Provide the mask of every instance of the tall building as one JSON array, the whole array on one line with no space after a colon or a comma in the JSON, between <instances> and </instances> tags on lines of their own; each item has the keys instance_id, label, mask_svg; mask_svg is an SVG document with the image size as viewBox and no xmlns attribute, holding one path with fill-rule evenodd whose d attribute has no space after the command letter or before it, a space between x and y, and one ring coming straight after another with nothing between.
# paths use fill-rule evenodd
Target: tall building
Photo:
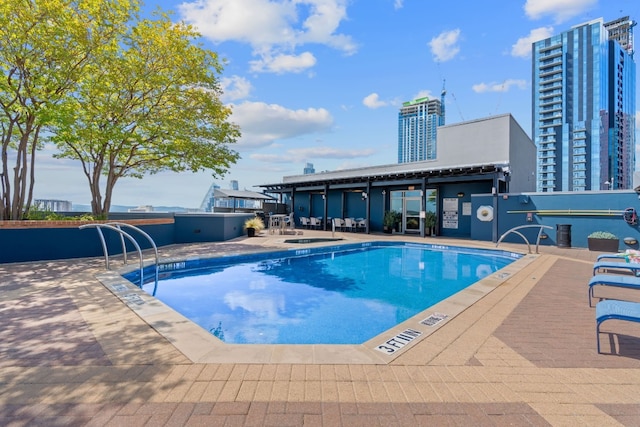
<instances>
[{"instance_id":1,"label":"tall building","mask_svg":"<svg viewBox=\"0 0 640 427\"><path fill-rule=\"evenodd\" d=\"M34 199L33 206L42 211L55 212L68 212L72 211L72 203L71 201L52 199Z\"/></svg>"},{"instance_id":2,"label":"tall building","mask_svg":"<svg viewBox=\"0 0 640 427\"><path fill-rule=\"evenodd\" d=\"M635 85L636 71L633 56L633 28L636 23L627 17L606 23L601 19L578 25L558 35L533 43L532 56L532 136L537 148L537 191L541 192L622 189L631 189L635 160Z\"/></svg>"},{"instance_id":3,"label":"tall building","mask_svg":"<svg viewBox=\"0 0 640 427\"><path fill-rule=\"evenodd\" d=\"M313 174L315 173L315 169L312 163L306 163L306 164L303 170L303 174Z\"/></svg>"},{"instance_id":4,"label":"tall building","mask_svg":"<svg viewBox=\"0 0 640 427\"><path fill-rule=\"evenodd\" d=\"M426 97L403 103L398 116L398 163L403 163L435 159L437 152L436 136L437 134L437 127L445 124L444 109L444 98L445 92L443 88L441 100Z\"/></svg>"},{"instance_id":5,"label":"tall building","mask_svg":"<svg viewBox=\"0 0 640 427\"><path fill-rule=\"evenodd\" d=\"M213 212L215 204L215 191L221 188L216 182L212 183L204 197L202 202L200 206L200 210L206 212Z\"/></svg>"}]
</instances>

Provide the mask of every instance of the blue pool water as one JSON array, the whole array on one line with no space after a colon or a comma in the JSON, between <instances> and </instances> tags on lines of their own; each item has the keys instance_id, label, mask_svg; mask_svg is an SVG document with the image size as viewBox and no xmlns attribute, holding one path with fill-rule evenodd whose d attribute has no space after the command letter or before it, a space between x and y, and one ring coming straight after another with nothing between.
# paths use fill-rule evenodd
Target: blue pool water
<instances>
[{"instance_id":1,"label":"blue pool water","mask_svg":"<svg viewBox=\"0 0 640 427\"><path fill-rule=\"evenodd\" d=\"M377 242L263 254L232 256L174 264L164 268L157 286L153 283L143 284L143 289L227 343L299 344L355 344L364 342L500 269L521 256L510 252L467 249L416 244L393 244ZM136 272L126 277L135 282Z\"/></svg>"}]
</instances>

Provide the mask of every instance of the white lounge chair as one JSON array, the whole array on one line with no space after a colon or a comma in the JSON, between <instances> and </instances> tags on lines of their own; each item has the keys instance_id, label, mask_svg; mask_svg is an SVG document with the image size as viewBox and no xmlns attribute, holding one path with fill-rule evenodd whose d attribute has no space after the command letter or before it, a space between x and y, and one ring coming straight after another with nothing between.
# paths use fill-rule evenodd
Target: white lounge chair
<instances>
[{"instance_id":1,"label":"white lounge chair","mask_svg":"<svg viewBox=\"0 0 640 427\"><path fill-rule=\"evenodd\" d=\"M345 218L344 221L344 229L345 229L352 232L355 231L356 231L356 223L354 219L352 218Z\"/></svg>"},{"instance_id":2,"label":"white lounge chair","mask_svg":"<svg viewBox=\"0 0 640 427\"><path fill-rule=\"evenodd\" d=\"M311 217L309 218L310 222L310 227L316 229L320 229L321 227L321 222L318 218L314 217Z\"/></svg>"}]
</instances>

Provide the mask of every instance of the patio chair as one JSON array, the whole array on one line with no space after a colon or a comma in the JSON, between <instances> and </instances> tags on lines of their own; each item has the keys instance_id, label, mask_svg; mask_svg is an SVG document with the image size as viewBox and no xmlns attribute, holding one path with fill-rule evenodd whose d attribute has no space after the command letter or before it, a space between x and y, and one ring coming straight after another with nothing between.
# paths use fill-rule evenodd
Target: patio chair
<instances>
[{"instance_id":1,"label":"patio chair","mask_svg":"<svg viewBox=\"0 0 640 427\"><path fill-rule=\"evenodd\" d=\"M597 262L608 259L615 259L619 260L623 259L623 254L621 253L607 253L603 254L597 256L596 262Z\"/></svg>"},{"instance_id":2,"label":"patio chair","mask_svg":"<svg viewBox=\"0 0 640 427\"><path fill-rule=\"evenodd\" d=\"M333 222L335 230L339 231L343 231L343 230L345 226L344 224L344 220L340 218L333 218Z\"/></svg>"},{"instance_id":3,"label":"patio chair","mask_svg":"<svg viewBox=\"0 0 640 427\"><path fill-rule=\"evenodd\" d=\"M356 231L366 231L367 224L365 219L358 219L356 223Z\"/></svg>"},{"instance_id":4,"label":"patio chair","mask_svg":"<svg viewBox=\"0 0 640 427\"><path fill-rule=\"evenodd\" d=\"M604 321L613 319L626 321L640 323L640 303L635 302L612 300L607 300L596 303L596 323L597 345L597 351L600 355L600 341L599 337L600 333L600 326Z\"/></svg>"},{"instance_id":5,"label":"patio chair","mask_svg":"<svg viewBox=\"0 0 640 427\"><path fill-rule=\"evenodd\" d=\"M344 229L345 229L352 232L356 230L356 224L354 219L352 218L345 218L344 221Z\"/></svg>"},{"instance_id":6,"label":"patio chair","mask_svg":"<svg viewBox=\"0 0 640 427\"><path fill-rule=\"evenodd\" d=\"M307 217L300 217L300 221L302 229L303 228L308 229L310 225L309 218Z\"/></svg>"},{"instance_id":7,"label":"patio chair","mask_svg":"<svg viewBox=\"0 0 640 427\"><path fill-rule=\"evenodd\" d=\"M640 290L640 277L627 275L605 274L597 274L591 278L588 285L589 287L589 306L592 307L592 299L594 296L594 287L599 285Z\"/></svg>"},{"instance_id":8,"label":"patio chair","mask_svg":"<svg viewBox=\"0 0 640 427\"><path fill-rule=\"evenodd\" d=\"M630 262L601 261L595 261L593 268L593 276L603 271L607 271L607 273L610 269L617 270L630 270L634 275L638 275L640 272L640 263Z\"/></svg>"},{"instance_id":9,"label":"patio chair","mask_svg":"<svg viewBox=\"0 0 640 427\"><path fill-rule=\"evenodd\" d=\"M321 221L316 217L311 217L309 218L310 222L310 227L316 229L320 229L321 227Z\"/></svg>"}]
</instances>

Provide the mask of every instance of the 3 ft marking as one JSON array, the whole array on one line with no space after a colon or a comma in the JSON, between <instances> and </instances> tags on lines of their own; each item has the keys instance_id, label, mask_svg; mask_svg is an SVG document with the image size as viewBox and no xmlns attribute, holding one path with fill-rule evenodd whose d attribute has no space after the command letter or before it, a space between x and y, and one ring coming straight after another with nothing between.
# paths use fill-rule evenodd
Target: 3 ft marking
<instances>
[{"instance_id":1,"label":"3 ft marking","mask_svg":"<svg viewBox=\"0 0 640 427\"><path fill-rule=\"evenodd\" d=\"M407 329L402 332L398 334L394 337L388 340L384 343L376 347L376 350L380 351L388 355L392 354L399 350L409 343L422 334L422 332L415 330L411 329Z\"/></svg>"}]
</instances>

